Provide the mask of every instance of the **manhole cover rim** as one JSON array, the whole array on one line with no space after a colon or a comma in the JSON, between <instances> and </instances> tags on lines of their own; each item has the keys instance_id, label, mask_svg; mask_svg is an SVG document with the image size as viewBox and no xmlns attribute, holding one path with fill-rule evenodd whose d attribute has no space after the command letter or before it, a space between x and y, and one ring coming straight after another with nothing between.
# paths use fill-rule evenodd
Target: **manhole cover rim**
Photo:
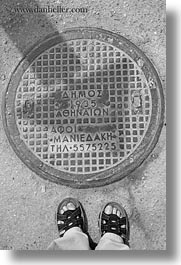
<instances>
[{"instance_id":1,"label":"manhole cover rim","mask_svg":"<svg viewBox=\"0 0 181 265\"><path fill-rule=\"evenodd\" d=\"M14 150L22 161L32 170L43 178L62 184L78 188L85 188L97 186L102 186L119 180L127 175L143 162L153 149L158 140L164 120L164 99L161 82L155 69L150 61L142 51L128 40L123 37L111 32L100 29L92 28L80 28L82 29L73 28L59 34L58 33L48 36L43 42L39 42L38 45L34 45L33 49L29 50L29 52L20 62L14 71L4 94L3 105L2 104L3 121L6 134ZM91 34L100 34L111 36L116 39L129 44L129 45L143 61L148 68L151 77L157 85L155 89L151 88L152 90L159 94L160 104L154 106L156 110L158 110L154 124L150 122L149 127L155 127L149 130L147 129L144 140L147 139L146 144L141 141L140 146L123 162L110 168L98 173L84 174L76 174L79 178L75 180L75 174L61 171L62 172L45 164L33 155L22 140L18 136L18 129L15 121L14 125L12 122L15 118L14 108L16 104L14 100L16 93L15 93L22 75L34 60L43 52L59 43L63 35L64 39L63 42L66 41L65 36L72 37L77 30L83 34L85 30L87 35L89 30ZM9 96L10 99L12 94L11 104L7 104ZM15 135L11 134L16 131ZM153 134L150 139L150 134ZM155 134L152 133L154 129ZM14 98L12 97L14 92ZM8 119L10 123L9 125Z\"/></svg>"}]
</instances>

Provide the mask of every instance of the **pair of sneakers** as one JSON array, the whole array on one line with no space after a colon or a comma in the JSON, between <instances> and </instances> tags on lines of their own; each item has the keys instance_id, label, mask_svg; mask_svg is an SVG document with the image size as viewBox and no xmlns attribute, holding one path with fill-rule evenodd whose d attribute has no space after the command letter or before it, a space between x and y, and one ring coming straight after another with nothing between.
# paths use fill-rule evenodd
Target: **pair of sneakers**
<instances>
[{"instance_id":1,"label":"pair of sneakers","mask_svg":"<svg viewBox=\"0 0 181 265\"><path fill-rule=\"evenodd\" d=\"M73 227L80 227L83 232L88 235L90 246L94 249L96 245L92 240L88 232L88 224L86 215L83 207L81 203L77 199L73 198L66 198L59 204L56 215L57 219L57 224L60 237L63 237L66 231ZM124 208L119 204L115 202L109 202L104 206L99 215L98 223L101 235L102 237L106 233L113 233L119 236L123 239L124 244L129 245L129 239L130 235L129 222L127 214Z\"/></svg>"}]
</instances>

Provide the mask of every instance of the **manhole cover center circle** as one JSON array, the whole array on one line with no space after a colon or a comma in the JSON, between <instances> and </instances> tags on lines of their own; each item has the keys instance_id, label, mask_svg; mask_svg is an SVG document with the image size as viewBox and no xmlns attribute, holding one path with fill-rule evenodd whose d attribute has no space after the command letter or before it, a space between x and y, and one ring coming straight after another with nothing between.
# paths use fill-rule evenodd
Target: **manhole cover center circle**
<instances>
[{"instance_id":1,"label":"manhole cover center circle","mask_svg":"<svg viewBox=\"0 0 181 265\"><path fill-rule=\"evenodd\" d=\"M33 159L35 168L42 169L44 174L50 172L57 178L58 172L76 176L86 175L94 177L109 170L112 175L117 165L120 171L120 165L125 164L125 166L134 162L136 158L136 153L148 137L149 128L152 124L152 120L156 117L153 110L153 104L157 109L159 105L159 94L156 99L151 90L158 92L157 79L153 73L149 74L147 63L132 44L126 40L124 45L124 39L115 46L116 40L106 32L103 39L83 34L76 38L72 38L70 33L62 40L53 39L54 44L47 43L32 51L27 64L26 58L19 67L17 86L12 95L14 107L10 107L14 113L13 118L16 126L15 130L19 141L26 148L28 153ZM12 119L8 116L7 120Z\"/></svg>"}]
</instances>

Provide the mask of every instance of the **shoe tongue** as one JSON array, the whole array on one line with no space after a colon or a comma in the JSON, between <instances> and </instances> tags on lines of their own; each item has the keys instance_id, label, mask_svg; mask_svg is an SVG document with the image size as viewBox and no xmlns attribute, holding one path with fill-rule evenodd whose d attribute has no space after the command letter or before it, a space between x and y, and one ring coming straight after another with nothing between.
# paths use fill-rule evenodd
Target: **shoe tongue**
<instances>
[{"instance_id":1,"label":"shoe tongue","mask_svg":"<svg viewBox=\"0 0 181 265\"><path fill-rule=\"evenodd\" d=\"M115 214L111 213L110 216L111 217L120 218Z\"/></svg>"},{"instance_id":2,"label":"shoe tongue","mask_svg":"<svg viewBox=\"0 0 181 265\"><path fill-rule=\"evenodd\" d=\"M68 211L64 212L64 216L65 214L67 218L69 216L76 210L66 210Z\"/></svg>"}]
</instances>

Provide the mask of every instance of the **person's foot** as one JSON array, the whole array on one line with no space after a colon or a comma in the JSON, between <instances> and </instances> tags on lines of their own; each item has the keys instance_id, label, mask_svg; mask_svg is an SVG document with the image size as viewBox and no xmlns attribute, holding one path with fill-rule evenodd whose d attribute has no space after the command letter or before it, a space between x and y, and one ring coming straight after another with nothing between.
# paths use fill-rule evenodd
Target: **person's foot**
<instances>
[{"instance_id":1,"label":"person's foot","mask_svg":"<svg viewBox=\"0 0 181 265\"><path fill-rule=\"evenodd\" d=\"M66 231L73 227L79 227L81 228L83 232L87 233L87 221L85 213L81 204L79 201L73 198L65 198L59 205L57 211L57 224L60 237L62 237Z\"/></svg>"},{"instance_id":2,"label":"person's foot","mask_svg":"<svg viewBox=\"0 0 181 265\"><path fill-rule=\"evenodd\" d=\"M116 215L121 218L122 216L122 214L119 209L118 210L116 206L113 207L111 204L108 204L105 208L104 210L105 214L109 215L112 214ZM126 225L124 224L120 226L122 227L120 228L125 228ZM107 221L103 220L103 224L106 224L106 222Z\"/></svg>"},{"instance_id":3,"label":"person's foot","mask_svg":"<svg viewBox=\"0 0 181 265\"><path fill-rule=\"evenodd\" d=\"M115 202L109 202L109 203L105 205L103 209L100 213L99 220L99 226L101 233L102 237L105 233L113 233L119 235L123 240L123 242L129 246L129 233L130 235L129 228L129 222L127 214L124 208L119 204Z\"/></svg>"},{"instance_id":4,"label":"person's foot","mask_svg":"<svg viewBox=\"0 0 181 265\"><path fill-rule=\"evenodd\" d=\"M67 202L66 204L58 209L57 213L62 215L68 211L69 210L74 211L76 209L75 205L71 202ZM60 220L57 220L57 224L60 225L64 225L64 221ZM61 230L59 233L60 236L64 234L65 232L65 230Z\"/></svg>"}]
</instances>

